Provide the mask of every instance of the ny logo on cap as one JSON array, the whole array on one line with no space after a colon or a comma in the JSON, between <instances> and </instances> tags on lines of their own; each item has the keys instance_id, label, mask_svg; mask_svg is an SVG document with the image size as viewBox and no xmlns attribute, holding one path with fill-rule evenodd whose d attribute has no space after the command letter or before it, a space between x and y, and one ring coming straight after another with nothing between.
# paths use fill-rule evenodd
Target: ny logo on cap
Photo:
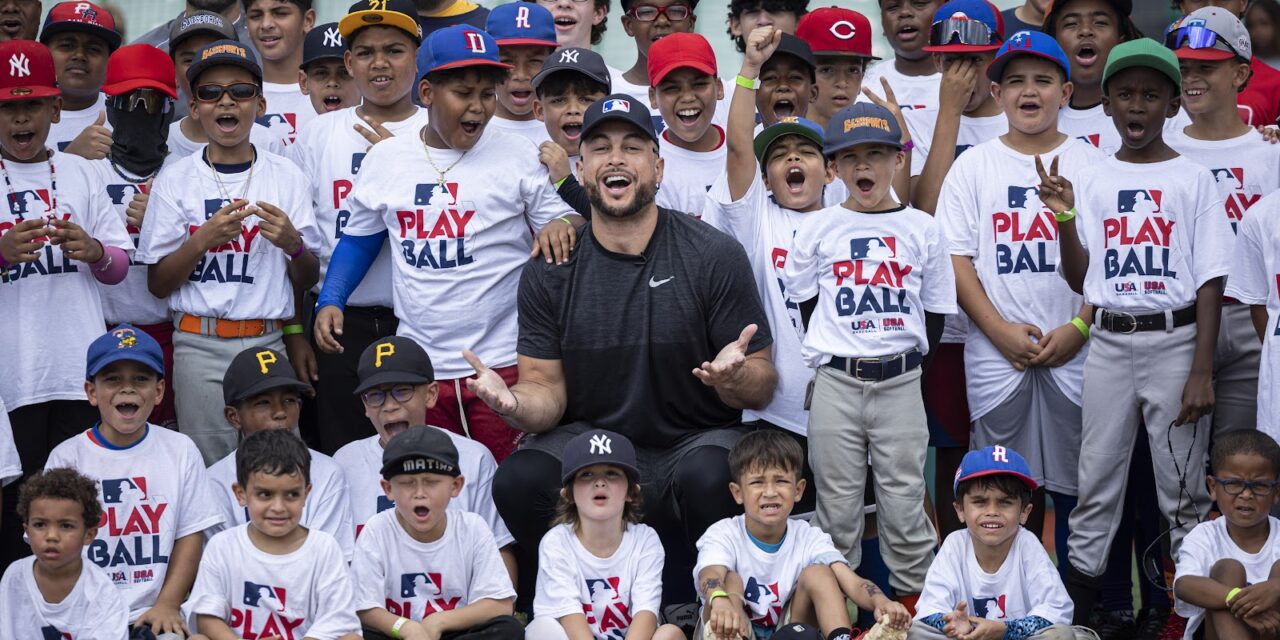
<instances>
[{"instance_id":1,"label":"ny logo on cap","mask_svg":"<svg viewBox=\"0 0 1280 640\"><path fill-rule=\"evenodd\" d=\"M847 20L841 20L832 24L829 28L829 32L838 39L843 40L849 40L855 37L856 33L856 26L851 22Z\"/></svg>"},{"instance_id":2,"label":"ny logo on cap","mask_svg":"<svg viewBox=\"0 0 1280 640\"><path fill-rule=\"evenodd\" d=\"M323 38L323 46L328 47L342 47L343 44L340 32L337 27L331 27L325 31Z\"/></svg>"},{"instance_id":3,"label":"ny logo on cap","mask_svg":"<svg viewBox=\"0 0 1280 640\"><path fill-rule=\"evenodd\" d=\"M11 76L18 77L26 77L30 76L29 63L28 57L23 53L14 53L9 60L9 72Z\"/></svg>"},{"instance_id":4,"label":"ny logo on cap","mask_svg":"<svg viewBox=\"0 0 1280 640\"><path fill-rule=\"evenodd\" d=\"M531 27L529 20L529 9L525 6L519 7L515 16L515 24L516 28L530 29Z\"/></svg>"},{"instance_id":5,"label":"ny logo on cap","mask_svg":"<svg viewBox=\"0 0 1280 640\"><path fill-rule=\"evenodd\" d=\"M275 364L277 361L275 354L269 350L264 350L256 353L255 356L259 364L261 373L264 375L268 374L269 370L269 365Z\"/></svg>"},{"instance_id":6,"label":"ny logo on cap","mask_svg":"<svg viewBox=\"0 0 1280 640\"><path fill-rule=\"evenodd\" d=\"M480 33L473 31L466 31L464 34L466 38L466 47L474 53L486 53L486 48L485 43Z\"/></svg>"},{"instance_id":7,"label":"ny logo on cap","mask_svg":"<svg viewBox=\"0 0 1280 640\"><path fill-rule=\"evenodd\" d=\"M575 50L565 50L561 52L559 63L578 64L579 51Z\"/></svg>"},{"instance_id":8,"label":"ny logo on cap","mask_svg":"<svg viewBox=\"0 0 1280 640\"><path fill-rule=\"evenodd\" d=\"M993 447L993 461L998 462L1009 463L1006 447L997 445Z\"/></svg>"},{"instance_id":9,"label":"ny logo on cap","mask_svg":"<svg viewBox=\"0 0 1280 640\"><path fill-rule=\"evenodd\" d=\"M126 328L120 328L111 333L118 340L117 349L134 348L137 344L137 338L135 333L132 329Z\"/></svg>"},{"instance_id":10,"label":"ny logo on cap","mask_svg":"<svg viewBox=\"0 0 1280 640\"><path fill-rule=\"evenodd\" d=\"M611 454L611 439L607 436L603 434L598 434L590 437L590 446L589 453L598 455Z\"/></svg>"},{"instance_id":11,"label":"ny logo on cap","mask_svg":"<svg viewBox=\"0 0 1280 640\"><path fill-rule=\"evenodd\" d=\"M615 111L630 112L631 110L629 101L622 99L612 99L604 102L602 106L602 114Z\"/></svg>"},{"instance_id":12,"label":"ny logo on cap","mask_svg":"<svg viewBox=\"0 0 1280 640\"><path fill-rule=\"evenodd\" d=\"M375 349L375 368L380 368L384 357L390 357L394 355L395 351L395 347L393 343L383 343L377 345Z\"/></svg>"}]
</instances>

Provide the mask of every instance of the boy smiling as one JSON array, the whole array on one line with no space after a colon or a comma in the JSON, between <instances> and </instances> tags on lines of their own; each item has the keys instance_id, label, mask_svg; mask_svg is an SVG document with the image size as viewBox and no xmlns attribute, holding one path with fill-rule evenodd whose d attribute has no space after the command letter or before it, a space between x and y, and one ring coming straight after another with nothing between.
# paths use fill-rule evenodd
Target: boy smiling
<instances>
[{"instance_id":1,"label":"boy smiling","mask_svg":"<svg viewBox=\"0 0 1280 640\"><path fill-rule=\"evenodd\" d=\"M674 33L654 42L648 52L648 73L651 83L648 93L650 105L661 113L667 128L661 133L660 152L666 166L663 182L657 196L657 205L697 216L701 215L707 190L721 171L725 159L724 132L720 126L713 124L717 103L724 98L723 86L717 75L715 55L710 45L703 36L691 33Z\"/></svg>"}]
</instances>

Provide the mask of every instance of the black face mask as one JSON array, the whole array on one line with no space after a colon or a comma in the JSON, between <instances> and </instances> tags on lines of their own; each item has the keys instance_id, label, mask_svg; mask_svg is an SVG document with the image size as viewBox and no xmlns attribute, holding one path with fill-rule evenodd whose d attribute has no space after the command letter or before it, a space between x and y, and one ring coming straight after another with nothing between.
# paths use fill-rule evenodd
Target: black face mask
<instances>
[{"instance_id":1,"label":"black face mask","mask_svg":"<svg viewBox=\"0 0 1280 640\"><path fill-rule=\"evenodd\" d=\"M162 165L168 153L167 140L170 126L174 118L173 108L161 113L149 114L144 107L126 111L115 108L109 99L107 106L107 118L113 129L110 156L113 161L136 175L145 176L151 174Z\"/></svg>"}]
</instances>

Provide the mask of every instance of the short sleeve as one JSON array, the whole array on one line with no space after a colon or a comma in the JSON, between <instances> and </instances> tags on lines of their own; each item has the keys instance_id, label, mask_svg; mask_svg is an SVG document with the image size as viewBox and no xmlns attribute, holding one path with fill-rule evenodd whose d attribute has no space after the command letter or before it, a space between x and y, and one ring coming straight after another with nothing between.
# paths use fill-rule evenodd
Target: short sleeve
<instances>
[{"instance_id":1,"label":"short sleeve","mask_svg":"<svg viewBox=\"0 0 1280 640\"><path fill-rule=\"evenodd\" d=\"M115 211L99 173L85 163L83 173L88 184L88 191L86 195L90 224L86 225L89 235L104 245L124 249L129 255L133 255L135 250L124 221Z\"/></svg>"},{"instance_id":2,"label":"short sleeve","mask_svg":"<svg viewBox=\"0 0 1280 640\"><path fill-rule=\"evenodd\" d=\"M361 164L361 171L355 175L352 188L347 197L347 208L351 214L343 231L343 235L363 236L374 235L388 230L383 216L384 210L378 195L384 191L384 186L380 184L381 172L380 163L384 163L386 144L380 144L371 147Z\"/></svg>"},{"instance_id":3,"label":"short sleeve","mask_svg":"<svg viewBox=\"0 0 1280 640\"><path fill-rule=\"evenodd\" d=\"M639 538L638 549L639 559L636 564L636 574L633 578L631 596L633 612L648 611L659 616L662 593L662 576L665 560L665 551L655 531L644 525L632 525Z\"/></svg>"},{"instance_id":4,"label":"short sleeve","mask_svg":"<svg viewBox=\"0 0 1280 640\"><path fill-rule=\"evenodd\" d=\"M284 164L292 184L290 209L286 210L291 222L300 234L306 247L314 251L325 245L315 216L314 204L306 177L298 172L287 160Z\"/></svg>"},{"instance_id":5,"label":"short sleeve","mask_svg":"<svg viewBox=\"0 0 1280 640\"><path fill-rule=\"evenodd\" d=\"M953 265L945 247L948 243L937 224L929 226L927 246L929 253L922 277L921 299L925 310L932 313L947 314L957 313L956 289Z\"/></svg>"},{"instance_id":6,"label":"short sleeve","mask_svg":"<svg viewBox=\"0 0 1280 640\"><path fill-rule=\"evenodd\" d=\"M952 255L973 257L977 256L979 248L978 228L979 224L978 203L973 191L973 180L968 167L973 163L964 161L972 154L967 154L957 160L951 171L947 175L942 184L934 216L947 240L946 252Z\"/></svg>"},{"instance_id":7,"label":"short sleeve","mask_svg":"<svg viewBox=\"0 0 1280 640\"><path fill-rule=\"evenodd\" d=\"M707 193L706 205L702 220L734 238L749 252L756 250L761 233L762 216L768 215L768 196L759 173L755 172L747 192L738 201L731 200L727 172L722 172Z\"/></svg>"},{"instance_id":8,"label":"short sleeve","mask_svg":"<svg viewBox=\"0 0 1280 640\"><path fill-rule=\"evenodd\" d=\"M747 354L754 353L771 345L773 341L749 261L743 248L736 243L720 242L711 250L719 254L713 256L709 262L711 267L707 283L709 287L708 334L716 351L739 338L743 329L750 324L756 324L758 328L747 349Z\"/></svg>"},{"instance_id":9,"label":"short sleeve","mask_svg":"<svg viewBox=\"0 0 1280 640\"><path fill-rule=\"evenodd\" d=\"M225 517L219 506L222 502L213 491L213 486L203 465L201 456L195 444L186 436L177 434L181 439L182 456L185 463L182 468L187 469L186 473L178 474L182 496L175 539L222 525L233 526L233 521L225 521Z\"/></svg>"},{"instance_id":10,"label":"short sleeve","mask_svg":"<svg viewBox=\"0 0 1280 640\"><path fill-rule=\"evenodd\" d=\"M513 598L516 594L494 538L478 515L463 513L464 518L470 517L471 522L464 528L467 533L472 570L472 578L468 587L467 604L483 599L500 599Z\"/></svg>"},{"instance_id":11,"label":"short sleeve","mask_svg":"<svg viewBox=\"0 0 1280 640\"><path fill-rule=\"evenodd\" d=\"M573 551L567 547L563 528L557 526L545 535L539 547L538 572L534 602L534 617L548 616L558 619L565 616L583 613L579 583L579 574Z\"/></svg>"},{"instance_id":12,"label":"short sleeve","mask_svg":"<svg viewBox=\"0 0 1280 640\"><path fill-rule=\"evenodd\" d=\"M1060 575L1047 554L1034 536L1023 536L1019 535L1026 547L1023 552L1027 561L1023 568L1022 580L1027 589L1027 602L1033 604L1027 615L1041 617L1056 625L1070 625L1073 617L1074 605L1067 592Z\"/></svg>"},{"instance_id":13,"label":"short sleeve","mask_svg":"<svg viewBox=\"0 0 1280 640\"><path fill-rule=\"evenodd\" d=\"M733 569L737 566L737 550L732 539L734 528L738 525L734 519L726 519L720 521L708 528L696 543L697 557L696 565L693 572L693 578L696 591L699 574L708 567L715 566L723 566Z\"/></svg>"},{"instance_id":14,"label":"short sleeve","mask_svg":"<svg viewBox=\"0 0 1280 640\"><path fill-rule=\"evenodd\" d=\"M1207 577L1215 561L1222 555L1216 547L1212 530L1216 525L1214 520L1198 524L1183 540L1176 559L1176 567L1174 583L1175 590L1175 611L1183 617L1190 618L1202 613L1203 609L1176 598L1176 585L1178 580L1188 576Z\"/></svg>"},{"instance_id":15,"label":"short sleeve","mask_svg":"<svg viewBox=\"0 0 1280 640\"><path fill-rule=\"evenodd\" d=\"M384 607L386 594L386 564L381 552L384 540L376 540L376 531L366 526L364 534L356 539L351 566L353 581L353 607L355 611L362 611Z\"/></svg>"},{"instance_id":16,"label":"short sleeve","mask_svg":"<svg viewBox=\"0 0 1280 640\"><path fill-rule=\"evenodd\" d=\"M555 186L551 183L546 166L537 161L535 170L521 179L521 191L525 198L525 214L535 232L555 219L575 212L560 196ZM536 147L531 150L533 157L537 159L537 151Z\"/></svg>"},{"instance_id":17,"label":"short sleeve","mask_svg":"<svg viewBox=\"0 0 1280 640\"><path fill-rule=\"evenodd\" d=\"M0 486L7 485L21 476L22 470L19 455L17 451L10 421L2 403L0 403Z\"/></svg>"},{"instance_id":18,"label":"short sleeve","mask_svg":"<svg viewBox=\"0 0 1280 640\"><path fill-rule=\"evenodd\" d=\"M311 526L328 534L333 537L341 550L345 562L350 562L354 552L354 527L350 507L347 482L341 471L335 465L324 494L316 497L317 501L312 511Z\"/></svg>"},{"instance_id":19,"label":"short sleeve","mask_svg":"<svg viewBox=\"0 0 1280 640\"><path fill-rule=\"evenodd\" d=\"M820 564L828 565L837 562L847 562L846 558L836 549L830 535L817 527L809 526L801 528L799 524L795 524L792 528L805 531L805 545L803 557L805 566Z\"/></svg>"},{"instance_id":20,"label":"short sleeve","mask_svg":"<svg viewBox=\"0 0 1280 640\"><path fill-rule=\"evenodd\" d=\"M960 565L964 560L964 546L961 536L966 532L962 530L953 533L947 537L927 573L924 585L917 602L915 620L920 620L934 614L943 614L951 612L962 597L954 587L960 583L961 577Z\"/></svg>"},{"instance_id":21,"label":"short sleeve","mask_svg":"<svg viewBox=\"0 0 1280 640\"><path fill-rule=\"evenodd\" d=\"M518 286L517 299L519 331L517 345L518 354L533 358L558 361L562 356L560 337L561 329L558 320L559 310L553 306L550 293L547 288L546 267L531 259L523 269ZM558 265L557 269L575 268L573 266ZM580 244L576 251L583 251Z\"/></svg>"},{"instance_id":22,"label":"short sleeve","mask_svg":"<svg viewBox=\"0 0 1280 640\"><path fill-rule=\"evenodd\" d=\"M782 279L789 298L796 302L802 302L817 296L819 292L820 264L820 244L817 229L820 225L819 214L810 214L803 218L788 254L782 275Z\"/></svg>"},{"instance_id":23,"label":"short sleeve","mask_svg":"<svg viewBox=\"0 0 1280 640\"><path fill-rule=\"evenodd\" d=\"M1208 170L1202 169L1198 174L1193 193L1195 197L1195 211L1191 254L1194 282L1197 289L1211 279L1227 275L1230 269L1231 257L1235 242L1235 236L1227 218L1223 213L1223 196Z\"/></svg>"},{"instance_id":24,"label":"short sleeve","mask_svg":"<svg viewBox=\"0 0 1280 640\"><path fill-rule=\"evenodd\" d=\"M195 580L185 609L190 612L190 626L195 629L196 615L207 615L227 621L230 614L230 605L227 595L230 591L229 579L225 547L232 543L232 536L242 535L235 528L212 539L206 548L201 560Z\"/></svg>"},{"instance_id":25,"label":"short sleeve","mask_svg":"<svg viewBox=\"0 0 1280 640\"><path fill-rule=\"evenodd\" d=\"M1267 241L1263 221L1270 217L1269 197L1254 207L1240 224L1231 270L1226 286L1226 295L1237 299L1244 303L1254 305L1265 305L1268 301L1271 279L1266 270L1265 255L1262 244ZM1263 206L1267 207L1268 211L1259 211Z\"/></svg>"},{"instance_id":26,"label":"short sleeve","mask_svg":"<svg viewBox=\"0 0 1280 640\"><path fill-rule=\"evenodd\" d=\"M181 167L189 166L189 163L177 163L178 170L168 166L157 175L149 195L146 219L140 231L139 241L134 261L143 264L155 264L179 249L187 239L188 233L178 201L181 193Z\"/></svg>"},{"instance_id":27,"label":"short sleeve","mask_svg":"<svg viewBox=\"0 0 1280 640\"><path fill-rule=\"evenodd\" d=\"M318 542L319 551L314 561L317 567L316 582L312 585L315 595L315 620L307 629L304 637L316 640L335 640L347 634L358 634L361 630L361 624L357 616L351 577L341 550L333 539L322 532L310 534L323 536Z\"/></svg>"}]
</instances>

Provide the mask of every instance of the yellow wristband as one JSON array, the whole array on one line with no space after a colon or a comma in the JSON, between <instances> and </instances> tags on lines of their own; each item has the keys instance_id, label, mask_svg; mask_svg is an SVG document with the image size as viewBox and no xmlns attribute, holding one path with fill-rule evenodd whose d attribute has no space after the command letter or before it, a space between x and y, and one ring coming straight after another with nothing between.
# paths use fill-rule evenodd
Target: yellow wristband
<instances>
[{"instance_id":1,"label":"yellow wristband","mask_svg":"<svg viewBox=\"0 0 1280 640\"><path fill-rule=\"evenodd\" d=\"M1075 328L1077 328L1084 338L1088 340L1090 336L1090 328L1080 317L1073 317L1070 322Z\"/></svg>"},{"instance_id":2,"label":"yellow wristband","mask_svg":"<svg viewBox=\"0 0 1280 640\"><path fill-rule=\"evenodd\" d=\"M400 636L400 630L409 620L405 618L400 616L391 628L390 634L392 638L399 640Z\"/></svg>"},{"instance_id":3,"label":"yellow wristband","mask_svg":"<svg viewBox=\"0 0 1280 640\"><path fill-rule=\"evenodd\" d=\"M1075 207L1059 213L1054 213L1054 216L1057 222L1061 223L1073 220L1077 216L1077 211Z\"/></svg>"},{"instance_id":4,"label":"yellow wristband","mask_svg":"<svg viewBox=\"0 0 1280 640\"><path fill-rule=\"evenodd\" d=\"M553 183L553 186L557 189L559 189L569 176L566 176Z\"/></svg>"},{"instance_id":5,"label":"yellow wristband","mask_svg":"<svg viewBox=\"0 0 1280 640\"><path fill-rule=\"evenodd\" d=\"M750 79L740 74L735 77L735 85L752 90L758 90L760 85L759 79Z\"/></svg>"},{"instance_id":6,"label":"yellow wristband","mask_svg":"<svg viewBox=\"0 0 1280 640\"><path fill-rule=\"evenodd\" d=\"M556 219L559 220L572 227L573 227L573 223L569 220L567 215L560 216L560 217Z\"/></svg>"},{"instance_id":7,"label":"yellow wristband","mask_svg":"<svg viewBox=\"0 0 1280 640\"><path fill-rule=\"evenodd\" d=\"M1231 589L1228 593L1225 598L1225 603L1229 606L1231 601L1243 590L1239 586Z\"/></svg>"},{"instance_id":8,"label":"yellow wristband","mask_svg":"<svg viewBox=\"0 0 1280 640\"><path fill-rule=\"evenodd\" d=\"M729 594L722 590L715 590L709 594L709 602L713 601L717 598L723 597L728 599Z\"/></svg>"},{"instance_id":9,"label":"yellow wristband","mask_svg":"<svg viewBox=\"0 0 1280 640\"><path fill-rule=\"evenodd\" d=\"M282 334L286 336L293 335L299 335L305 332L304 326L301 324L289 324L282 327Z\"/></svg>"}]
</instances>

